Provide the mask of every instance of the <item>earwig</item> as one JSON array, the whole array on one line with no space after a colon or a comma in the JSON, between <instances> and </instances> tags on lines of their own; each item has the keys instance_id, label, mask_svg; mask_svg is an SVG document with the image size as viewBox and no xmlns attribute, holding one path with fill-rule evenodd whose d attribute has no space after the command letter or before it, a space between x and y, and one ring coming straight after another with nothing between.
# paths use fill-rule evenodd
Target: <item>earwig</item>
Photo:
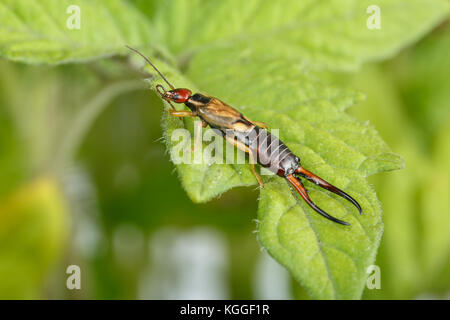
<instances>
[{"instance_id":1,"label":"earwig","mask_svg":"<svg viewBox=\"0 0 450 320\"><path fill-rule=\"evenodd\" d=\"M227 104L216 98L199 93L192 94L191 90L184 88L175 88L150 61L150 60L137 50L127 46L130 49L142 56L155 70L169 86L171 90L166 90L161 84L156 85L156 90L162 98L170 104L172 108L169 112L172 116L181 117L200 117L203 127L210 126L230 143L249 155L251 169L261 187L265 186L254 166L255 161L262 166L267 168L277 175L286 179L310 207L325 218L342 225L349 225L348 222L335 218L324 211L312 201L300 178L303 178L347 200L357 208L362 215L362 208L356 200L346 193L301 166L299 157L294 154L282 141L267 131L267 125L261 122L250 120L241 113ZM186 104L190 111L177 111L171 103Z\"/></svg>"}]
</instances>

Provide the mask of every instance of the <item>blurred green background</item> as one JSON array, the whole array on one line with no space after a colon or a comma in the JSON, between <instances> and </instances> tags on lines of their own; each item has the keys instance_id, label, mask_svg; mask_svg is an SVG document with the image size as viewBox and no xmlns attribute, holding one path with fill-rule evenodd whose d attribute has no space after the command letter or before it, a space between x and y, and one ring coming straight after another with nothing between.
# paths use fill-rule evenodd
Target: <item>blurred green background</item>
<instances>
[{"instance_id":1,"label":"blurred green background","mask_svg":"<svg viewBox=\"0 0 450 320\"><path fill-rule=\"evenodd\" d=\"M254 188L238 188L207 204L193 204L183 190L161 140L162 132L160 125L162 102L152 91L140 89L142 75L129 69L125 57L101 60L83 65L64 65L56 67L32 66L0 60L0 298L115 299L220 298L229 299L306 299L310 298L290 275L261 249L254 234L258 191ZM349 111L361 121L370 121L393 150L405 157L406 170L380 174L370 177L382 205L385 230L376 261L381 271L381 290L365 290L363 299L379 299L450 298L450 24L445 22L424 38L389 61L367 65L357 74L340 74L333 80L358 89L367 94L367 99ZM83 139L74 138L72 144L81 144L73 162L60 160L72 156L60 146L74 123L81 123ZM66 268L74 264L81 267L82 290L68 290ZM108 101L100 108L97 99ZM93 105L99 116L89 113Z\"/></svg>"}]
</instances>

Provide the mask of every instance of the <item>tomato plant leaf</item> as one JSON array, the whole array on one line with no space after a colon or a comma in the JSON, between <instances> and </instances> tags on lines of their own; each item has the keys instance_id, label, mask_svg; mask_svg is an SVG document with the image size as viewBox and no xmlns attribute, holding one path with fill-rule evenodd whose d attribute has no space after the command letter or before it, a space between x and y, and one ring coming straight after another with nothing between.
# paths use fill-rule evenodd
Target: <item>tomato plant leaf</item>
<instances>
[{"instance_id":1,"label":"tomato plant leaf","mask_svg":"<svg viewBox=\"0 0 450 320\"><path fill-rule=\"evenodd\" d=\"M43 0L39 1L9 0L1 0L0 5L0 56L13 60L31 63L46 63L51 64L69 62L80 62L113 55L124 52L124 44L139 46L151 42L152 38L151 32L152 28L145 16L132 5L125 1L117 0L92 1L88 0Z\"/></svg>"}]
</instances>

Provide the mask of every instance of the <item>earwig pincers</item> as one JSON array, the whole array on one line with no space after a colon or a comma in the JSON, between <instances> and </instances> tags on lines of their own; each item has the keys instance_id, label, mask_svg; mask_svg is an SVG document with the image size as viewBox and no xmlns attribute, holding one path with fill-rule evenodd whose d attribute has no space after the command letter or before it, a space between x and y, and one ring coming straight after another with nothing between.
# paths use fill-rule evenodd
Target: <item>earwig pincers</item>
<instances>
[{"instance_id":1,"label":"earwig pincers","mask_svg":"<svg viewBox=\"0 0 450 320\"><path fill-rule=\"evenodd\" d=\"M176 117L200 117L203 127L210 126L228 142L232 144L249 155L251 169L261 187L265 186L254 166L255 161L262 166L267 168L277 175L286 179L294 188L311 208L324 217L334 222L344 225L349 225L349 223L331 216L316 205L311 199L300 178L303 178L347 200L357 208L362 215L362 209L358 202L345 192L329 183L301 166L299 158L278 138L267 131L267 124L251 120L235 109L217 98L199 93L192 94L191 90L184 88L175 88L150 61L147 57L137 50L128 46L126 47L143 57L155 70L171 89L167 91L161 84L156 85L156 90L162 98L171 105L170 114ZM190 110L177 111L172 103L185 104Z\"/></svg>"}]
</instances>

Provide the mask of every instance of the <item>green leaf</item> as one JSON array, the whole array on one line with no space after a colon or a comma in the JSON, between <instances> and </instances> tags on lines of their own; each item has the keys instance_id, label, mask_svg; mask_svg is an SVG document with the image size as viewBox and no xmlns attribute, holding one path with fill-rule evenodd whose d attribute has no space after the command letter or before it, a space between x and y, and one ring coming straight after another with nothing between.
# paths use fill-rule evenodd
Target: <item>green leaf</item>
<instances>
[{"instance_id":1,"label":"green leaf","mask_svg":"<svg viewBox=\"0 0 450 320\"><path fill-rule=\"evenodd\" d=\"M82 9L84 27L77 31L66 28L68 2L46 0L36 3L9 0L0 4L0 54L9 58L22 61L51 63L77 61L119 53L124 43L142 47L150 43L184 71L184 75L159 60L153 60L176 86L198 89L220 98L234 106L252 119L268 123L271 129L279 129L281 138L301 159L304 166L348 192L361 203L365 214L360 217L349 203L307 183L312 198L319 206L336 216L352 223L351 228L337 225L320 217L302 202L280 177L265 177L266 187L260 192L258 238L271 255L290 270L314 298L359 298L364 286L366 267L374 261L382 231L381 210L375 194L366 180L366 176L377 172L401 168L403 163L400 157L393 153L370 125L361 123L345 114L345 109L362 99L362 95L350 89L333 86L323 80L329 76L325 71L356 70L363 62L384 59L418 38L443 19L448 14L448 3L442 0L417 0L381 1L343 0L278 2L257 0L194 1L180 0L158 2L151 25L129 2L115 0L106 2L74 1L69 4L79 4ZM177 165L177 171L188 194L196 202L208 201L232 187L257 184L247 165L212 165L207 157L202 164ZM173 153L172 132L178 128L192 128L192 119L177 119L166 115L163 120L168 148ZM366 8L374 3L381 8L382 30L368 30ZM159 79L153 82L164 83Z\"/></svg>"},{"instance_id":2,"label":"green leaf","mask_svg":"<svg viewBox=\"0 0 450 320\"><path fill-rule=\"evenodd\" d=\"M76 62L114 55L124 51L124 44L139 46L152 42L151 27L144 15L127 2L122 0L42 0L38 1L18 0L1 0L0 5L0 55L9 59L31 63L51 63ZM72 12L67 13L68 7L74 5L80 7L80 29L75 29L68 28L67 24L71 25Z\"/></svg>"},{"instance_id":3,"label":"green leaf","mask_svg":"<svg viewBox=\"0 0 450 320\"><path fill-rule=\"evenodd\" d=\"M364 176L380 171L402 168L402 161L397 155L393 154L371 126L359 123L342 111L362 97L351 90L324 85L310 74L301 73L289 63L277 61L258 61L249 63L235 52L233 59L235 65L230 67L227 60L220 56L214 65L218 70L222 68L225 72L219 73L205 67L209 62L207 55L199 55L193 59L188 75L202 86L208 86L215 95L222 97L251 118L265 121L272 129L279 128L281 138L302 160L303 165L347 191L359 201L365 210L361 218L350 204L307 183L313 199L323 208L334 215L352 223L351 227L339 226L320 217L293 194L284 180L277 177L265 178L266 186L261 192L258 218L260 222L258 229L260 241L279 262L286 266L315 298L358 298L363 288L366 269L374 260L382 230L381 211L374 192L366 181ZM256 182L249 169L243 165L209 165L205 163L200 165L178 165L177 168L185 189L194 201L205 201L229 188ZM170 138L173 130L192 124L166 115L164 120L167 127L166 136L170 149L173 145ZM191 83L185 82L173 72L164 71L174 83L195 88ZM245 87L247 90L232 90L232 86ZM234 75L233 81L229 81L230 74ZM284 79L274 83L271 79ZM210 56L217 58L220 52ZM247 83L248 79L260 79Z\"/></svg>"},{"instance_id":4,"label":"green leaf","mask_svg":"<svg viewBox=\"0 0 450 320\"><path fill-rule=\"evenodd\" d=\"M401 158L393 153L370 125L360 123L344 113L345 109L361 99L361 95L354 91L325 84L293 62L261 61L250 63L236 52L233 56L234 67L227 67L225 58L213 68L206 69L207 60L204 55L194 58L190 75L216 95L222 97L251 118L266 122L273 129L279 129L280 137L302 161L302 165L350 193L363 207L364 215L359 217L355 208L344 200L307 183L312 198L321 207L335 216L351 223L351 227L339 226L322 218L305 204L297 194L292 194L286 182L277 177L271 177L261 192L258 215L258 238L273 257L286 266L314 298L358 298L363 290L366 269L374 260L382 231L381 210L374 192L365 179L366 176L381 171L398 169L403 166ZM223 73L213 72L214 68L227 70ZM231 85L246 89L232 91ZM234 75L233 81L229 81L229 73ZM270 79L282 79L275 83ZM206 80L201 80L201 72Z\"/></svg>"},{"instance_id":5,"label":"green leaf","mask_svg":"<svg viewBox=\"0 0 450 320\"><path fill-rule=\"evenodd\" d=\"M448 2L444 0L399 0L395 1L385 0L336 0L318 1L314 0L285 2L266 0L250 0L246 1L232 0L225 1L221 0L204 1L200 0L161 1L155 15L155 25L158 29L159 39L163 39L173 53L197 52L212 47L224 48L239 45L250 50L254 56L266 55L304 60L310 66L335 70L353 70L365 61L385 59L393 55L406 45L414 41L448 15ZM365 10L374 4L380 8L381 18L381 29L367 29L367 21L370 16Z\"/></svg>"},{"instance_id":6,"label":"green leaf","mask_svg":"<svg viewBox=\"0 0 450 320\"><path fill-rule=\"evenodd\" d=\"M156 26L162 39L167 39L169 49L180 57L180 66L187 68L185 77L159 63L176 87L188 87L220 98L238 109L251 119L266 122L271 129L279 129L281 138L301 159L304 166L348 192L362 204L364 215L360 217L355 208L345 201L306 183L315 202L328 212L351 223L351 227L339 226L320 217L293 194L284 180L278 177L265 177L266 187L260 192L258 238L273 257L289 269L314 298L359 298L364 288L367 267L373 263L382 233L381 209L375 194L365 179L367 175L404 167L401 158L392 152L370 125L360 123L344 113L345 109L362 99L362 95L352 90L330 85L322 80L328 76L318 70L354 70L361 62L386 58L420 36L441 20L447 10L444 2L404 1L392 6L380 0L385 25L381 31L368 31L365 25L365 9L370 2L358 1L334 1L291 3L288 7L270 2L245 2L235 11L236 4L232 1L216 2L200 5L180 1L164 2L156 13ZM232 187L256 182L246 165L209 165L205 162L201 165L178 165L177 169L184 186L191 198L197 202L206 201ZM164 121L166 140L170 149L173 145L170 138L174 129L186 127L192 130L192 120L183 120L165 116ZM184 15L188 7L192 15Z\"/></svg>"}]
</instances>

